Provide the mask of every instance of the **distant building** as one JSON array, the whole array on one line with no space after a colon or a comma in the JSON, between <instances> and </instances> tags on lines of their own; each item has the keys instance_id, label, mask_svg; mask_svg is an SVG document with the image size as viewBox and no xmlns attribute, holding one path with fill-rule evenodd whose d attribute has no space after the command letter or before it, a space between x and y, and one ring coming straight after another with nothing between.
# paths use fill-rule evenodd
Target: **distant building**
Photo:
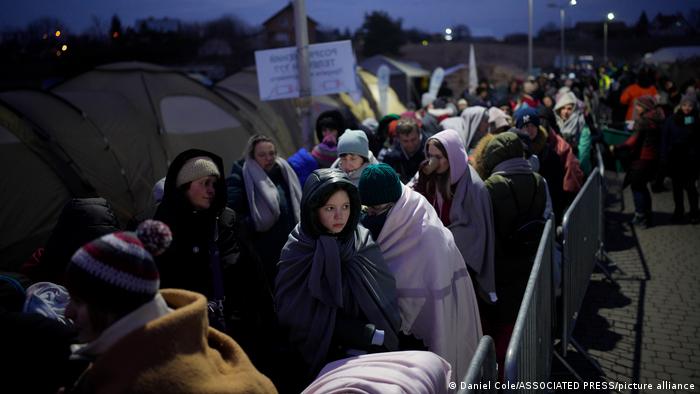
<instances>
[{"instance_id":1,"label":"distant building","mask_svg":"<svg viewBox=\"0 0 700 394\"><path fill-rule=\"evenodd\" d=\"M692 34L694 29L683 16L681 13L674 15L663 15L659 13L655 17L649 24L649 34L653 37L683 37Z\"/></svg>"},{"instance_id":2,"label":"distant building","mask_svg":"<svg viewBox=\"0 0 700 394\"><path fill-rule=\"evenodd\" d=\"M138 30L145 30L152 31L160 33L171 33L179 31L181 22L177 19L163 18L157 19L153 17L150 17L146 19L137 20L136 25Z\"/></svg>"},{"instance_id":3,"label":"distant building","mask_svg":"<svg viewBox=\"0 0 700 394\"><path fill-rule=\"evenodd\" d=\"M289 4L262 23L264 28L265 44L268 48L283 47L295 45L295 29L293 4L290 2ZM317 30L318 22L307 16L307 23L309 43L313 43L317 42Z\"/></svg>"}]
</instances>

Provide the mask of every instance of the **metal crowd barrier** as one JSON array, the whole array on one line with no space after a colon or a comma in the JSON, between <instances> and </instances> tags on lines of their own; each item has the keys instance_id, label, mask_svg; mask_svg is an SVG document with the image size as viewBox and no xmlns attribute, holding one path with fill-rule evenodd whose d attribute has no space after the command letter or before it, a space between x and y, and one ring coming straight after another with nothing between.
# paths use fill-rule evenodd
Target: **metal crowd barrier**
<instances>
[{"instance_id":1,"label":"metal crowd barrier","mask_svg":"<svg viewBox=\"0 0 700 394\"><path fill-rule=\"evenodd\" d=\"M496 384L498 380L497 363L494 340L489 336L485 335L481 339L465 376L460 383L460 389L457 394L486 393L497 393Z\"/></svg>"},{"instance_id":2,"label":"metal crowd barrier","mask_svg":"<svg viewBox=\"0 0 700 394\"><path fill-rule=\"evenodd\" d=\"M564 215L563 225L562 293L562 301L561 326L562 330L561 345L561 356L555 352L555 356L578 378L580 378L564 359L570 343L598 369L597 364L577 342L573 339L572 335L585 294L594 268L598 262L601 238L603 203L603 181L601 177L601 172L598 168L590 174L586 182L574 201Z\"/></svg>"},{"instance_id":3,"label":"metal crowd barrier","mask_svg":"<svg viewBox=\"0 0 700 394\"><path fill-rule=\"evenodd\" d=\"M553 300L552 275L552 270L554 246L554 225L553 220L549 219L544 228L535 259L507 351L504 369L505 382L512 384L519 382L547 382L550 376L551 368L551 356L553 352L552 323ZM516 390L520 392L536 392L533 390ZM506 392L515 392L507 389Z\"/></svg>"}]
</instances>

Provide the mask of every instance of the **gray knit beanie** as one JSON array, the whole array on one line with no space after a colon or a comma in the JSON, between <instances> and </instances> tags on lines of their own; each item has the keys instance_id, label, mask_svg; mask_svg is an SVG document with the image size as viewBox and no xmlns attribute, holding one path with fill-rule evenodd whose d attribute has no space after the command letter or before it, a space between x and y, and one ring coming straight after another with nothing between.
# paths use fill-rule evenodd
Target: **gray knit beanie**
<instances>
[{"instance_id":1,"label":"gray knit beanie","mask_svg":"<svg viewBox=\"0 0 700 394\"><path fill-rule=\"evenodd\" d=\"M355 154L365 158L369 159L368 139L364 131L348 129L340 136L337 147L338 156L345 154Z\"/></svg>"}]
</instances>

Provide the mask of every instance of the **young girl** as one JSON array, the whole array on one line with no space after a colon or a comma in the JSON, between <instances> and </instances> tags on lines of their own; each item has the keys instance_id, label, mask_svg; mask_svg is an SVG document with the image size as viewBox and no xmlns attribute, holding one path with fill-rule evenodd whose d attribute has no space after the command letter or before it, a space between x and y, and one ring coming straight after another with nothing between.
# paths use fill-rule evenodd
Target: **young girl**
<instances>
[{"instance_id":1,"label":"young girl","mask_svg":"<svg viewBox=\"0 0 700 394\"><path fill-rule=\"evenodd\" d=\"M400 327L394 278L384 262L379 248L372 240L368 230L358 225L360 214L360 200L358 190L341 170L333 169L320 169L313 172L306 181L303 192L301 221L291 233L281 255L276 283L275 300L280 324L288 330L291 343L300 352L309 374L305 377L309 382L328 361L366 352L398 350L397 333Z\"/></svg>"}]
</instances>

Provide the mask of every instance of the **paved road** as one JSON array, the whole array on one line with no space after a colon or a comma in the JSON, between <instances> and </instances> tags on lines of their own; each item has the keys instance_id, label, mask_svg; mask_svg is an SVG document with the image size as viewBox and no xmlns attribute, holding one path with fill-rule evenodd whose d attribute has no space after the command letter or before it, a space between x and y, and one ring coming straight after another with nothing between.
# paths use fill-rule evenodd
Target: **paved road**
<instances>
[{"instance_id":1,"label":"paved road","mask_svg":"<svg viewBox=\"0 0 700 394\"><path fill-rule=\"evenodd\" d=\"M603 274L594 272L574 335L578 340L600 364L605 374L601 376L575 352L568 357L578 372L588 380L652 384L657 393L657 385L666 382L678 384L695 384L695 390L668 390L669 386L662 392L700 392L700 225L681 224L672 226L670 219L673 208L671 191L652 195L656 225L648 229L638 229L627 224L634 212L630 188L620 192L621 178L609 173L609 190L607 216L607 249L612 260L619 268L613 271L612 277L619 283L619 288L606 280ZM569 380L573 378L555 360L553 380ZM649 390L624 389L620 392L653 392Z\"/></svg>"}]
</instances>

